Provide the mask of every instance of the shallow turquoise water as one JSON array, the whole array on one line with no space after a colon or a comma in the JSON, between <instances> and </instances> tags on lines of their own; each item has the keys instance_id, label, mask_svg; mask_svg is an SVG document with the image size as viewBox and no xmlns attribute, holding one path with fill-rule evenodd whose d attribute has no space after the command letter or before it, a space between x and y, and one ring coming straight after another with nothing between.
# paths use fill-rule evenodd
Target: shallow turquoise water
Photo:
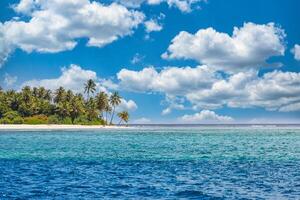
<instances>
[{"instance_id":1,"label":"shallow turquoise water","mask_svg":"<svg viewBox=\"0 0 300 200\"><path fill-rule=\"evenodd\" d=\"M177 128L169 128L160 127L122 130L82 131L7 132L0 132L0 199L76 199L80 198L89 199L99 198L110 199L239 199L300 199L300 129L290 128L279 129L243 128Z\"/></svg>"}]
</instances>

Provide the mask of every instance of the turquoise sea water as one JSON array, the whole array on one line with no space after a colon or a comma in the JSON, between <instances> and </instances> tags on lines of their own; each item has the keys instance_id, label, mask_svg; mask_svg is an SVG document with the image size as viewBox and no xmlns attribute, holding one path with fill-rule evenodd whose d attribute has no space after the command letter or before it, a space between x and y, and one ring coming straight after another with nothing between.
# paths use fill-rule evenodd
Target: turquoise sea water
<instances>
[{"instance_id":1,"label":"turquoise sea water","mask_svg":"<svg viewBox=\"0 0 300 200\"><path fill-rule=\"evenodd\" d=\"M36 131L32 132L12 131L0 131L0 199L144 199L300 199L300 129L295 127L287 128L258 128L248 127L238 128L222 127L214 128L192 127L150 127L122 130L72 131Z\"/></svg>"}]
</instances>

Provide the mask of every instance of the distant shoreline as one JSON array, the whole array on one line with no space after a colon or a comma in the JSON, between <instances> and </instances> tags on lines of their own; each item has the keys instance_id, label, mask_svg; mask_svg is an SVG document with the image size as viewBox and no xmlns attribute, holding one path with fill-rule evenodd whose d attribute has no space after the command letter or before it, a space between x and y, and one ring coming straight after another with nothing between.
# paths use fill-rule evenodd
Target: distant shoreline
<instances>
[{"instance_id":1,"label":"distant shoreline","mask_svg":"<svg viewBox=\"0 0 300 200\"><path fill-rule=\"evenodd\" d=\"M16 124L0 124L0 131L11 130L21 130L19 131L25 130L23 131L30 130L88 130L107 129L125 129L130 127L122 126L113 126L93 125L72 125L46 124L36 125Z\"/></svg>"},{"instance_id":2,"label":"distant shoreline","mask_svg":"<svg viewBox=\"0 0 300 200\"><path fill-rule=\"evenodd\" d=\"M38 131L67 130L65 131L72 130L78 131L83 130L111 130L109 129L115 130L119 129L119 130L139 128L192 128L215 129L231 129L238 128L245 129L243 128L264 129L277 129L275 128L282 129L291 128L300 129L300 124L130 124L127 126L122 126L113 125L109 126L99 125L74 125L52 124L40 124L36 125L22 124L0 124L0 131Z\"/></svg>"}]
</instances>

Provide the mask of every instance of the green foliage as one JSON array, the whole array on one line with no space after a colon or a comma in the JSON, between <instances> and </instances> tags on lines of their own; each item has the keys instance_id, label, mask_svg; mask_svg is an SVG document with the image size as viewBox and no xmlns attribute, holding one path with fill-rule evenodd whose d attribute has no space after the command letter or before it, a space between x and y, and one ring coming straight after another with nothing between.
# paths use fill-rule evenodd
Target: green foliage
<instances>
[{"instance_id":1,"label":"green foliage","mask_svg":"<svg viewBox=\"0 0 300 200\"><path fill-rule=\"evenodd\" d=\"M61 121L57 115L52 115L48 117L48 124L61 124Z\"/></svg>"},{"instance_id":2,"label":"green foliage","mask_svg":"<svg viewBox=\"0 0 300 200\"><path fill-rule=\"evenodd\" d=\"M81 125L104 125L106 124L104 120L102 119L95 119L90 121L86 115L81 115L83 116L80 116L74 120L74 124Z\"/></svg>"},{"instance_id":3,"label":"green foliage","mask_svg":"<svg viewBox=\"0 0 300 200\"><path fill-rule=\"evenodd\" d=\"M65 124L70 125L72 124L72 119L70 117L66 117L66 118L61 119L61 124Z\"/></svg>"},{"instance_id":4,"label":"green foliage","mask_svg":"<svg viewBox=\"0 0 300 200\"><path fill-rule=\"evenodd\" d=\"M26 117L24 119L24 124L29 124L33 125L42 124L47 124L48 122L48 117L45 115L34 115L36 116Z\"/></svg>"},{"instance_id":5,"label":"green foliage","mask_svg":"<svg viewBox=\"0 0 300 200\"><path fill-rule=\"evenodd\" d=\"M0 123L7 124L21 124L23 123L23 119L19 116L18 112L14 111L10 111L8 112L7 112L4 114L2 119L0 119Z\"/></svg>"},{"instance_id":6,"label":"green foliage","mask_svg":"<svg viewBox=\"0 0 300 200\"><path fill-rule=\"evenodd\" d=\"M92 97L89 96L96 91L96 83L92 80L88 80L84 88L88 98L85 99L81 93L75 94L70 90L66 90L62 87L59 88L54 92L43 87L37 87L31 88L27 85L19 92L12 90L0 90L0 123L5 124L70 124L97 125L102 125L106 124L109 116L112 123L116 106L121 103L121 98L117 92L113 93L110 97L105 92L101 92ZM128 118L120 116L122 121L126 122Z\"/></svg>"},{"instance_id":7,"label":"green foliage","mask_svg":"<svg viewBox=\"0 0 300 200\"><path fill-rule=\"evenodd\" d=\"M2 118L1 120L0 118L0 123L3 124L12 124L12 121L6 118Z\"/></svg>"},{"instance_id":8,"label":"green foliage","mask_svg":"<svg viewBox=\"0 0 300 200\"><path fill-rule=\"evenodd\" d=\"M19 116L18 112L14 111L11 111L6 113L2 116L5 118L10 119L8 120L13 120L14 118L19 117Z\"/></svg>"},{"instance_id":9,"label":"green foliage","mask_svg":"<svg viewBox=\"0 0 300 200\"><path fill-rule=\"evenodd\" d=\"M24 119L22 117L19 116L17 117L12 120L13 125L14 124L23 124L24 123Z\"/></svg>"},{"instance_id":10,"label":"green foliage","mask_svg":"<svg viewBox=\"0 0 300 200\"><path fill-rule=\"evenodd\" d=\"M120 120L119 124L121 124L122 121L125 121L123 122L128 123L129 119L129 113L127 111L123 111L123 112L118 113L118 118L119 116Z\"/></svg>"}]
</instances>

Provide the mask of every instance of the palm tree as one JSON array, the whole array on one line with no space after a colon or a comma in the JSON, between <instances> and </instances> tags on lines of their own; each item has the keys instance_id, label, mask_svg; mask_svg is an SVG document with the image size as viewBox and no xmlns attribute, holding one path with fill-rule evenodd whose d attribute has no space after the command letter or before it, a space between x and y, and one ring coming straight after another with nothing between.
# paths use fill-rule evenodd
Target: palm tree
<instances>
[{"instance_id":1,"label":"palm tree","mask_svg":"<svg viewBox=\"0 0 300 200\"><path fill-rule=\"evenodd\" d=\"M110 97L109 101L111 105L113 108L112 114L111 117L110 124L112 124L113 119L115 111L115 107L119 105L121 102L121 97L120 97L118 92L114 92Z\"/></svg>"},{"instance_id":2,"label":"palm tree","mask_svg":"<svg viewBox=\"0 0 300 200\"><path fill-rule=\"evenodd\" d=\"M93 99L95 98L90 98L86 103L86 114L89 121L91 121L95 120L98 116L97 109L97 105L95 100Z\"/></svg>"},{"instance_id":3,"label":"palm tree","mask_svg":"<svg viewBox=\"0 0 300 200\"><path fill-rule=\"evenodd\" d=\"M122 121L125 121L123 122L128 123L129 119L129 113L127 111L123 111L123 112L118 113L118 117L120 118L119 125L120 125Z\"/></svg>"},{"instance_id":4,"label":"palm tree","mask_svg":"<svg viewBox=\"0 0 300 200\"><path fill-rule=\"evenodd\" d=\"M29 86L25 86L22 90L22 98L25 104L29 104L32 98L32 94L31 89Z\"/></svg>"},{"instance_id":5,"label":"palm tree","mask_svg":"<svg viewBox=\"0 0 300 200\"><path fill-rule=\"evenodd\" d=\"M65 98L65 100L69 102L73 99L74 95L72 91L73 90L67 90Z\"/></svg>"},{"instance_id":6,"label":"palm tree","mask_svg":"<svg viewBox=\"0 0 300 200\"><path fill-rule=\"evenodd\" d=\"M109 103L107 103L107 105L105 107L106 118L105 121L107 125L108 123L108 114L111 114L112 109Z\"/></svg>"},{"instance_id":7,"label":"palm tree","mask_svg":"<svg viewBox=\"0 0 300 200\"><path fill-rule=\"evenodd\" d=\"M65 97L65 93L66 93L64 88L63 87L59 87L56 91L55 93L54 102L57 103L62 102L62 101Z\"/></svg>"},{"instance_id":8,"label":"palm tree","mask_svg":"<svg viewBox=\"0 0 300 200\"><path fill-rule=\"evenodd\" d=\"M46 93L46 89L44 87L40 87L39 89L38 87L38 98L43 99L44 99L44 97Z\"/></svg>"},{"instance_id":9,"label":"palm tree","mask_svg":"<svg viewBox=\"0 0 300 200\"><path fill-rule=\"evenodd\" d=\"M32 94L34 97L38 97L38 88L37 87L33 87Z\"/></svg>"},{"instance_id":10,"label":"palm tree","mask_svg":"<svg viewBox=\"0 0 300 200\"><path fill-rule=\"evenodd\" d=\"M89 79L85 85L84 92L85 93L87 93L88 100L89 99L89 95L90 93L94 93L96 90L96 86L95 82L91 79Z\"/></svg>"},{"instance_id":11,"label":"palm tree","mask_svg":"<svg viewBox=\"0 0 300 200\"><path fill-rule=\"evenodd\" d=\"M106 109L108 102L109 104L108 95L104 92L100 92L96 97L96 99L97 107L99 111L102 118L103 118L103 111L105 111L105 107Z\"/></svg>"},{"instance_id":12,"label":"palm tree","mask_svg":"<svg viewBox=\"0 0 300 200\"><path fill-rule=\"evenodd\" d=\"M70 101L70 109L69 113L71 118L72 124L74 124L74 120L82 114L84 113L84 107L83 102L79 97L75 96L76 97L72 97L72 99Z\"/></svg>"},{"instance_id":13,"label":"palm tree","mask_svg":"<svg viewBox=\"0 0 300 200\"><path fill-rule=\"evenodd\" d=\"M44 99L50 101L52 100L52 94L51 90L47 89L44 96Z\"/></svg>"},{"instance_id":14,"label":"palm tree","mask_svg":"<svg viewBox=\"0 0 300 200\"><path fill-rule=\"evenodd\" d=\"M63 102L59 102L56 107L56 112L59 116L62 120L63 119L69 116L70 114L70 106L68 102L62 101Z\"/></svg>"}]
</instances>

